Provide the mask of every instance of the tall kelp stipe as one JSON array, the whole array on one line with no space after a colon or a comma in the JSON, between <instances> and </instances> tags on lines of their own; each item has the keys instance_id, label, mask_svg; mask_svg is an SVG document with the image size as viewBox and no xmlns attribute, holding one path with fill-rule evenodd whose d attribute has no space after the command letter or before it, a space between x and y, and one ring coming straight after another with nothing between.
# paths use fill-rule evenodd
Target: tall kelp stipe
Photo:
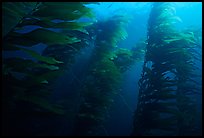
<instances>
[{"instance_id":1,"label":"tall kelp stipe","mask_svg":"<svg viewBox=\"0 0 204 138\"><path fill-rule=\"evenodd\" d=\"M128 21L125 16L113 16L112 18L104 21L99 21L93 25L90 29L95 36L95 48L92 55L90 61L92 64L90 68L81 90L82 97L81 102L78 113L76 118L76 122L74 131L74 135L99 135L97 130L101 130L106 132L104 127L102 124L106 117L106 113L109 106L113 101L112 96L118 91L118 87L120 83L121 77L121 73L120 71L111 59L113 55L114 49L119 41L124 39L128 36L124 28L124 23Z\"/></svg>"},{"instance_id":2,"label":"tall kelp stipe","mask_svg":"<svg viewBox=\"0 0 204 138\"><path fill-rule=\"evenodd\" d=\"M3 2L2 6L3 24L3 52L10 51L21 51L33 58L27 59L21 56L17 57L3 58L3 115L4 119L3 126L6 135L10 135L9 131L13 126L12 119L18 120L18 114L23 115L30 115L34 112L62 114L65 112L61 106L51 102L47 99L51 93L49 86L53 79L59 77L64 72L66 65L72 63L75 54L83 47L81 42L83 38L78 35L73 35L73 32L77 31L86 33L84 27L92 23L78 22L77 20L83 17L93 18L94 16L91 9L86 7L85 4L90 4L85 2L60 3L52 2ZM39 44L43 44L47 47L40 53L31 49L33 47ZM35 28L28 32L24 31L26 27ZM67 32L67 30L72 31L72 33ZM26 105L30 105L27 110ZM18 132L20 135L24 132Z\"/></svg>"},{"instance_id":3,"label":"tall kelp stipe","mask_svg":"<svg viewBox=\"0 0 204 138\"><path fill-rule=\"evenodd\" d=\"M143 69L142 77L139 81L139 92L137 108L135 112L134 121L134 129L132 135L197 135L194 131L196 128L195 124L196 110L195 102L193 96L200 90L196 90L196 85L194 81L192 81L192 77L194 77L195 61L193 49L195 49L196 44L193 32L185 31L177 31L174 26L175 23L180 21L179 17L175 16L175 9L171 3L154 2L150 15L148 26L147 44Z\"/></svg>"}]
</instances>

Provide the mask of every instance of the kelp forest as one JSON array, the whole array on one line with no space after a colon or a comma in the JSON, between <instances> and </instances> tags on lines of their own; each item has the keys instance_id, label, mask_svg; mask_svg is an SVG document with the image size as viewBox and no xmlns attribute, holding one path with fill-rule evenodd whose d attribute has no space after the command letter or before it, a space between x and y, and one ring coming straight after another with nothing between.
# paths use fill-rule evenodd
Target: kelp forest
<instances>
[{"instance_id":1,"label":"kelp forest","mask_svg":"<svg viewBox=\"0 0 204 138\"><path fill-rule=\"evenodd\" d=\"M7 136L129 136L202 136L202 130L202 66L202 26L197 24L186 22L190 18L196 18L199 11L199 7L197 13L188 14L181 10L188 7L190 13L193 6L203 6L198 2L192 2L192 5L178 2L2 2L2 102L2 135ZM196 23L201 22L202 16L198 15L199 21L195 19Z\"/></svg>"}]
</instances>

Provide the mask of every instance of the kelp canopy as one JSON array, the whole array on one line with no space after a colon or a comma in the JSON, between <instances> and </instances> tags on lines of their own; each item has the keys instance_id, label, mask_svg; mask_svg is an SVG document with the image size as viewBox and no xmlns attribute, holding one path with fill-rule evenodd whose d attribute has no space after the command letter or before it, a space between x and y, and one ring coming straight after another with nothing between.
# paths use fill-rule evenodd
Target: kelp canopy
<instances>
[{"instance_id":1,"label":"kelp canopy","mask_svg":"<svg viewBox=\"0 0 204 138\"><path fill-rule=\"evenodd\" d=\"M86 6L86 2L71 3L39 2L4 2L2 5L3 25L3 52L13 52L14 54L18 52L23 52L31 58L29 58L22 56L12 56L7 58L3 58L3 112L5 133L9 133L10 129L14 128L17 133L23 133L13 126L12 120L14 122L21 118L32 116L33 112L46 113L52 113L61 115L65 113L65 111L61 106L50 101L48 98L51 93L51 89L50 86L55 79L64 73L64 72L74 60L74 56L81 48L85 47L84 41L88 39L86 31L84 27L93 23L91 22L81 22L77 20L83 17L93 18L94 16L91 9ZM40 52L32 49L38 45L45 45L46 47ZM28 110L26 114L23 114L24 110ZM33 28L29 32L29 27ZM28 106L28 109L23 109Z\"/></svg>"}]
</instances>

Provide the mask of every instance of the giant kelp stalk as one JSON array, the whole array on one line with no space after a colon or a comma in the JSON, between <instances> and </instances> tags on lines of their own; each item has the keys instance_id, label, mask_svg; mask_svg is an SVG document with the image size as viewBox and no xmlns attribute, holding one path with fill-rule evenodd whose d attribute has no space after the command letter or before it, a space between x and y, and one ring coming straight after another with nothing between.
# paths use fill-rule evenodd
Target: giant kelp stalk
<instances>
[{"instance_id":1,"label":"giant kelp stalk","mask_svg":"<svg viewBox=\"0 0 204 138\"><path fill-rule=\"evenodd\" d=\"M162 3L158 2L153 4L149 19L148 26L147 44L146 48L145 61L144 61L142 77L139 81L139 91L137 107L134 118L134 129L132 135L182 135L190 133L195 127L195 101L193 101L193 95L197 92L196 90L194 81L192 81L194 65L194 54L193 50L195 47L195 41L194 37L193 32L180 32L175 29L174 24L181 20L175 15L175 10L172 3Z\"/></svg>"},{"instance_id":2,"label":"giant kelp stalk","mask_svg":"<svg viewBox=\"0 0 204 138\"><path fill-rule=\"evenodd\" d=\"M197 93L200 97L201 91L201 74L199 73L201 69L199 64L201 56L199 54L201 50L199 47L199 42L197 39L196 32L193 31L195 30L188 31L183 31L186 36L186 37L194 41L190 44L183 41L181 44L173 43L173 45L179 45L183 51L179 53L177 57L178 61L175 65L176 71L174 72L176 76L177 84L176 98L177 102L177 107L181 113L179 117L178 118L178 135L199 135L199 125L198 121L199 119L197 114L200 109L196 108Z\"/></svg>"},{"instance_id":3,"label":"giant kelp stalk","mask_svg":"<svg viewBox=\"0 0 204 138\"><path fill-rule=\"evenodd\" d=\"M72 31L77 32L75 31L86 33L84 27L91 24L90 23L80 22L77 20L82 17L87 17L91 18L94 17L91 9L85 6L85 2L77 3L73 2L71 3L67 2L63 3L41 2L5 2L2 4L3 26L3 52L23 52L31 58L27 59L23 56L19 56L3 57L3 81L4 85L3 90L3 116L5 133L11 135L11 128L18 130L16 126L11 123L20 120L23 116L34 115L34 113L48 113L63 114L64 112L60 106L53 103L48 100L49 95L51 94L49 84L63 73L67 64L73 63L73 57L84 45L82 47L83 41L82 39L87 39L79 35L74 35ZM43 44L47 47L40 49L42 53L32 49L34 46ZM16 132L20 134L24 132ZM24 113L26 109L26 115ZM13 123L17 125L19 123Z\"/></svg>"},{"instance_id":4,"label":"giant kelp stalk","mask_svg":"<svg viewBox=\"0 0 204 138\"><path fill-rule=\"evenodd\" d=\"M102 123L105 120L107 111L109 106L113 101L113 96L118 90L121 78L121 72L117 67L112 60L113 53L112 53L118 42L126 38L127 34L124 28L124 25L127 20L125 16L113 16L112 18L105 21L100 21L94 24L92 32L95 36L95 48L91 57L90 61L91 65L88 73L81 90L81 94L82 96L78 113L76 118L76 122L74 130L73 135L98 135L99 130L105 131L106 135L108 135Z\"/></svg>"}]
</instances>

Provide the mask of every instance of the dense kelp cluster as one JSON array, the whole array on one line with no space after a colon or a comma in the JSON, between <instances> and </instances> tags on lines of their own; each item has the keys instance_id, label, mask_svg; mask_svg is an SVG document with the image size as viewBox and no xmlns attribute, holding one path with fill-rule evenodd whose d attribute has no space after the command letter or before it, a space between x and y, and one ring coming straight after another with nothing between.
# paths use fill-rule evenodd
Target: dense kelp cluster
<instances>
[{"instance_id":1,"label":"dense kelp cluster","mask_svg":"<svg viewBox=\"0 0 204 138\"><path fill-rule=\"evenodd\" d=\"M174 25L176 22L180 22L180 18L175 15L175 10L172 4L168 3L162 3L158 2L153 4L149 19L147 43L144 63L142 77L139 81L139 92L137 108L135 112L134 121L134 129L132 135L196 135L194 131L196 126L195 125L196 109L195 102L193 96L200 91L196 89L196 83L191 78L196 76L194 71L195 67L195 52L193 52L196 46L194 34L192 31L177 31Z\"/></svg>"},{"instance_id":2,"label":"dense kelp cluster","mask_svg":"<svg viewBox=\"0 0 204 138\"><path fill-rule=\"evenodd\" d=\"M117 45L119 41L126 39L127 33L124 26L128 21L127 16L120 15L116 15L109 19L104 21L100 21L89 27L87 32L86 27L93 23L81 22L76 21L82 17L94 18L92 10L84 5L91 3L83 2L77 3L73 2L69 3L36 2L30 3L23 2L15 3L3 3L3 52L11 51L16 52L22 51L31 57L28 59L23 56L16 56L3 59L3 79L4 83L3 94L4 124L9 124L6 131L9 131L13 121L21 116L22 117L23 110L27 110L26 116L31 116L37 113L42 114L53 113L63 115L66 111L61 105L54 103L48 98L52 91L51 86L52 82L66 71L74 61L75 56L81 49L90 45L90 41L94 41L94 50L90 59L91 65L85 81L80 89L81 97L82 101L80 103L79 111L76 118L76 135L92 135L94 126L99 126L104 119L104 115L111 102L113 102L112 95L116 94L121 80L121 73L127 70L134 62L136 57L140 57L138 52L144 47L136 47L131 50L125 49L117 49ZM46 46L41 52L32 49L34 46L42 44ZM13 117L14 112L17 116ZM33 29L28 31L29 27ZM22 111L20 110L23 105Z\"/></svg>"},{"instance_id":3,"label":"dense kelp cluster","mask_svg":"<svg viewBox=\"0 0 204 138\"><path fill-rule=\"evenodd\" d=\"M23 52L32 58L27 59L23 56L4 58L3 56L3 95L4 99L3 100L4 124L8 124L7 120L12 120L14 114L18 117L17 113L28 112L33 109L36 112L46 113L48 112L58 114L65 114L63 108L59 105L51 102L48 98L52 91L49 86L53 80L63 74L65 69L73 63L74 55L82 48L89 45L85 44L85 40L88 40L88 35L84 27L92 24L90 23L76 21L82 17L94 18L94 16L91 9L85 6L87 2L69 3L35 2L6 2L2 4L3 20L3 52L11 51L16 52ZM47 45L46 47L41 53L32 49L34 47L41 44ZM24 109L25 104L30 105L29 109ZM35 28L28 31L25 29L30 27L30 28Z\"/></svg>"},{"instance_id":4,"label":"dense kelp cluster","mask_svg":"<svg viewBox=\"0 0 204 138\"><path fill-rule=\"evenodd\" d=\"M95 40L93 45L95 46L90 59L91 66L89 68L86 79L84 80L84 84L81 90L81 104L79 108L79 112L76 118L76 122L75 126L74 135L100 135L101 131L107 135L108 135L104 126L103 127L103 123L106 119L109 106L110 106L113 101L114 95L119 94L120 96L120 85L122 81L122 73L130 69L133 64L137 61L143 60L144 52L144 48L145 44L143 40L139 41L131 50L123 48L118 48L117 45L120 41L126 39L127 33L125 30L125 26L128 22L129 18L123 15L117 15L103 21L99 21L88 28L89 32Z\"/></svg>"},{"instance_id":5,"label":"dense kelp cluster","mask_svg":"<svg viewBox=\"0 0 204 138\"><path fill-rule=\"evenodd\" d=\"M3 85L2 99L3 127L3 131L4 135L44 135L48 134L73 135L109 135L103 124L109 115L108 110L117 94L125 101L124 97L120 95L123 78L123 73L130 69L136 62L144 60L142 76L139 82L139 91L137 107L134 116L134 129L131 135L197 135L200 127L199 118L201 118L197 112L196 94L201 94L199 69L197 66L201 64L201 45L202 37L201 29L193 28L188 28L184 30L178 30L175 23L180 23L181 19L176 16L176 12L172 3L164 2L154 2L152 8L148 23L147 40L141 39L130 49L122 48L118 48L119 42L127 38L126 26L130 20L129 16L117 13L110 18L93 22L95 18L92 8L88 8L87 4L99 4L94 2L4 2L2 5L2 37L3 63L2 67ZM57 90L57 97L54 88L57 80L64 75L69 75L73 77L66 83L72 87L67 89L63 88L66 94ZM85 47L90 51L84 54L86 67L79 71L77 66L83 62L76 58ZM72 71L77 68L76 72L81 75L79 78ZM77 59L76 67L71 66L75 63L75 59ZM62 127L57 126L62 124L58 122L63 122ZM51 125L59 123L55 126Z\"/></svg>"},{"instance_id":6,"label":"dense kelp cluster","mask_svg":"<svg viewBox=\"0 0 204 138\"><path fill-rule=\"evenodd\" d=\"M76 126L74 132L75 135L97 135L100 129L104 131L105 129L102 122L105 121L107 111L109 106L113 102L113 98L115 94L117 94L119 87L120 82L121 84L121 74L120 70L114 62L113 63L114 50L117 46L117 43L127 37L127 34L125 30L125 26L124 26L127 21L125 16L113 16L112 18L104 21L100 21L93 25L91 31L96 31L92 32L95 38L95 47L92 54L90 61L92 64L90 68L81 91L82 97L81 104L79 108L79 112L76 118L77 118Z\"/></svg>"}]
</instances>

